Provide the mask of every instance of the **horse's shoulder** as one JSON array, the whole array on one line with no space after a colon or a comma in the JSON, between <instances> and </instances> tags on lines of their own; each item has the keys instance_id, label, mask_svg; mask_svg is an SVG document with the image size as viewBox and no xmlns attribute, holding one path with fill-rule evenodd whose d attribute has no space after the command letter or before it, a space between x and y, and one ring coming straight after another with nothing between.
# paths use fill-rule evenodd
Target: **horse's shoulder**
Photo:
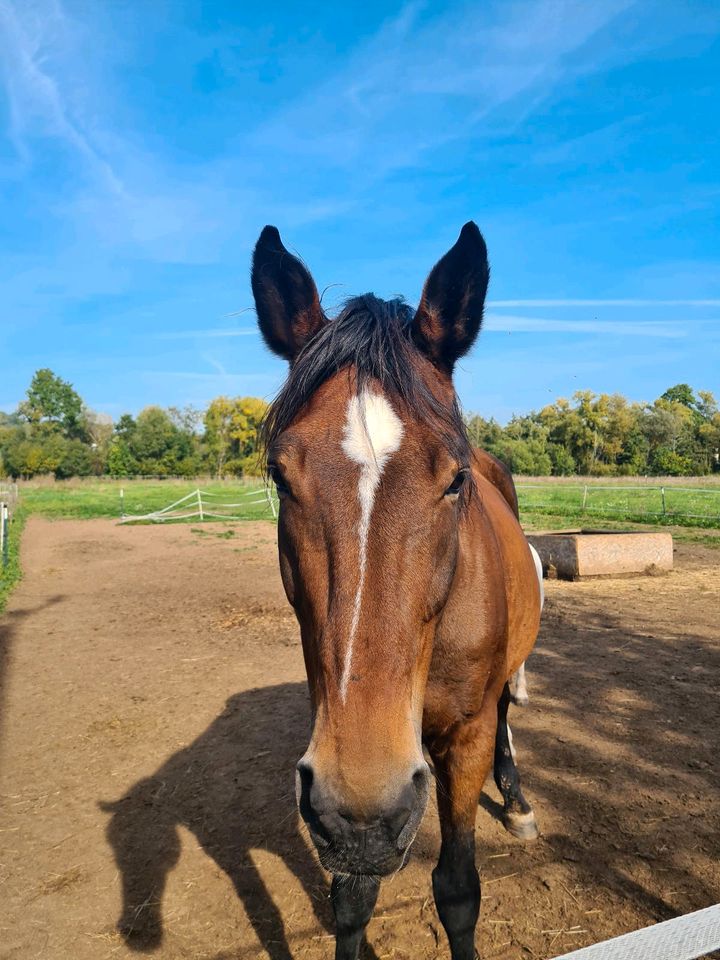
<instances>
[{"instance_id":1,"label":"horse's shoulder","mask_svg":"<svg viewBox=\"0 0 720 960\"><path fill-rule=\"evenodd\" d=\"M518 500L512 475L506 465L496 457L481 448L474 448L473 453L475 472L492 484L502 495L512 510L516 517L519 517Z\"/></svg>"}]
</instances>

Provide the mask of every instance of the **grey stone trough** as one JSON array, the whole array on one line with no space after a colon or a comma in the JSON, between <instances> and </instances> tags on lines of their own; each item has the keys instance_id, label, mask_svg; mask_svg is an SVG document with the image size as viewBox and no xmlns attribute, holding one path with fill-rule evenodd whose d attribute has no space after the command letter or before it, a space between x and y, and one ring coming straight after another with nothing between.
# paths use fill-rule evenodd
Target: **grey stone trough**
<instances>
[{"instance_id":1,"label":"grey stone trough","mask_svg":"<svg viewBox=\"0 0 720 960\"><path fill-rule=\"evenodd\" d=\"M673 544L671 534L662 532L628 532L579 529L530 533L526 536L540 556L545 577L578 580L587 577L650 574L672 570L673 564Z\"/></svg>"}]
</instances>

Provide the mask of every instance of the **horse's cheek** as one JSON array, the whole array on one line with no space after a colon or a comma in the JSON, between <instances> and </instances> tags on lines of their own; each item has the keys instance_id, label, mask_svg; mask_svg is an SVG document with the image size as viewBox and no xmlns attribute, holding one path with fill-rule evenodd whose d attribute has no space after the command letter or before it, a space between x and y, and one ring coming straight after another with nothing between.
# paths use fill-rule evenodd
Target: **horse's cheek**
<instances>
[{"instance_id":1,"label":"horse's cheek","mask_svg":"<svg viewBox=\"0 0 720 960\"><path fill-rule=\"evenodd\" d=\"M294 570L294 566L288 554L281 549L279 558L281 578L289 604L294 607L296 594Z\"/></svg>"},{"instance_id":2,"label":"horse's cheek","mask_svg":"<svg viewBox=\"0 0 720 960\"><path fill-rule=\"evenodd\" d=\"M439 614L447 601L455 573L458 554L458 538L456 529L449 527L443 533L435 553L435 561L432 566L427 591L427 606L426 619L431 619Z\"/></svg>"}]
</instances>

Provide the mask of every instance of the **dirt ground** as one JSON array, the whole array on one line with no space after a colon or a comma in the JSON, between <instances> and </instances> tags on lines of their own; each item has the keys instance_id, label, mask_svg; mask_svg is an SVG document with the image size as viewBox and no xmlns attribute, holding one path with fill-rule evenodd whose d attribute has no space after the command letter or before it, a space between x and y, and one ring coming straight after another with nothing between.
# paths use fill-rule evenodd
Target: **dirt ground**
<instances>
[{"instance_id":1,"label":"dirt ground","mask_svg":"<svg viewBox=\"0 0 720 960\"><path fill-rule=\"evenodd\" d=\"M225 527L120 527L108 521L50 522L32 518L22 541L25 576L0 623L4 655L0 845L0 957L84 960L138 956L200 960L330 958L333 950L327 885L294 811L294 767L308 736L308 707L297 627L285 604L276 567L273 526L258 522ZM531 707L511 715L526 795L534 802L543 836L527 846L509 837L495 818L498 794L488 784L478 814L477 839L484 894L478 941L483 959L547 958L720 900L718 784L720 551L680 544L673 574L572 584L550 581L541 638L529 665ZM437 817L428 810L409 868L383 887L365 957L404 959L449 956L430 895L430 873L438 852Z\"/></svg>"}]
</instances>

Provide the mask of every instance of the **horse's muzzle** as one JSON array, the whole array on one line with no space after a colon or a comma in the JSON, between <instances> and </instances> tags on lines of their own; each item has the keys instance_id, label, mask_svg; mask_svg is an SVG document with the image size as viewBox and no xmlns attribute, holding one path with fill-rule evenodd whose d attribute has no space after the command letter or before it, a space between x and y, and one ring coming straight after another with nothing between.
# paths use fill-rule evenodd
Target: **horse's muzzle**
<instances>
[{"instance_id":1,"label":"horse's muzzle","mask_svg":"<svg viewBox=\"0 0 720 960\"><path fill-rule=\"evenodd\" d=\"M307 825L323 866L333 874L344 874L384 876L395 872L407 862L410 847L414 839L427 804L429 790L430 772L426 763L421 764L396 795L395 799L370 815L354 813L329 790L323 788L310 763L302 759L297 766L297 796L300 813Z\"/></svg>"}]
</instances>

